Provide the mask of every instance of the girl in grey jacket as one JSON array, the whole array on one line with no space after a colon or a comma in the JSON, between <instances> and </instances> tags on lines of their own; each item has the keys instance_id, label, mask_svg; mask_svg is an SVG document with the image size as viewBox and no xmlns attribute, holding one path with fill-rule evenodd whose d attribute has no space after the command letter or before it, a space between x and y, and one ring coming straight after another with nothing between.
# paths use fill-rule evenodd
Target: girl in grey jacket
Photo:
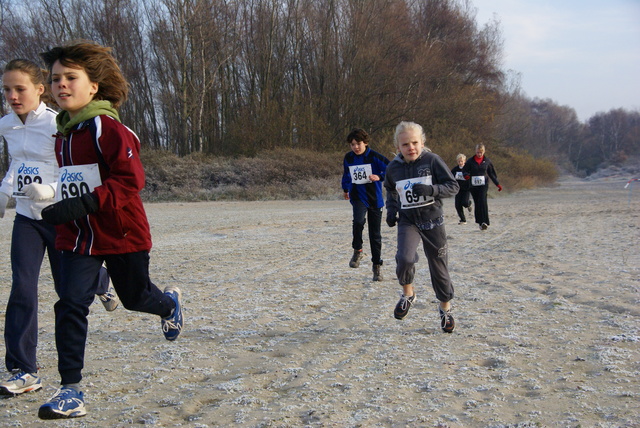
<instances>
[{"instance_id":1,"label":"girl in grey jacket","mask_svg":"<svg viewBox=\"0 0 640 428\"><path fill-rule=\"evenodd\" d=\"M388 164L384 185L387 191L387 223L391 228L398 224L398 231L396 261L396 273L403 292L394 312L395 319L403 319L408 314L408 310L416 300L413 284L418 257L417 248L421 240L428 262L432 284L436 297L440 301L439 310L442 330L450 334L455 328L455 322L451 312L450 302L454 295L454 290L448 271L447 243L441 199L454 196L459 190L459 185L442 159L425 147L425 136L421 126L413 122L402 122L396 127L394 142L399 154Z\"/></svg>"}]
</instances>

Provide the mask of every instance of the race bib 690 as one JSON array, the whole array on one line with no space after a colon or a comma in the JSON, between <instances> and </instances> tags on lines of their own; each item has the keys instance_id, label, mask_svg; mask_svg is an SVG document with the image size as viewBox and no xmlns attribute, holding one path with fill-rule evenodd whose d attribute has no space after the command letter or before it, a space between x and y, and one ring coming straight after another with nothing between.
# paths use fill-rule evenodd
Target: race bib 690
<instances>
[{"instance_id":1,"label":"race bib 690","mask_svg":"<svg viewBox=\"0 0 640 428\"><path fill-rule=\"evenodd\" d=\"M58 192L56 192L56 197L58 201L69 198L78 197L91 192L97 187L102 184L100 176L98 164L67 166L59 168L59 175Z\"/></svg>"}]
</instances>

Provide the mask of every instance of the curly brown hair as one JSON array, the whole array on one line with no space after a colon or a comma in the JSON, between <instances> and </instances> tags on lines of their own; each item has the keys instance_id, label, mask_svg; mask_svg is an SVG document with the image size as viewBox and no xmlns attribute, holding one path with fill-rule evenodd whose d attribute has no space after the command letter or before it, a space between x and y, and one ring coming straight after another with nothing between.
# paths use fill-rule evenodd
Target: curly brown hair
<instances>
[{"instance_id":1,"label":"curly brown hair","mask_svg":"<svg viewBox=\"0 0 640 428\"><path fill-rule=\"evenodd\" d=\"M129 86L115 58L111 53L112 49L89 41L83 41L62 46L55 47L40 54L50 73L56 60L66 67L83 69L87 74L90 81L98 84L98 91L93 98L97 100L109 100L116 109L127 100ZM49 85L51 80L49 76Z\"/></svg>"},{"instance_id":2,"label":"curly brown hair","mask_svg":"<svg viewBox=\"0 0 640 428\"><path fill-rule=\"evenodd\" d=\"M359 128L354 128L348 135L346 139L347 142L350 143L354 140L358 142L364 142L367 146L369 143L370 138L368 133L363 129Z\"/></svg>"}]
</instances>

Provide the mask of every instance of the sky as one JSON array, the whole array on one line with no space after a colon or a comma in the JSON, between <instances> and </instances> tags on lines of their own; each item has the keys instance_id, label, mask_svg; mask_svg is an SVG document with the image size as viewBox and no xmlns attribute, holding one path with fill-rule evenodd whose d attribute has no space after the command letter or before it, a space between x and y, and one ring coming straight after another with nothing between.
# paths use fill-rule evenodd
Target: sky
<instances>
[{"instance_id":1,"label":"sky","mask_svg":"<svg viewBox=\"0 0 640 428\"><path fill-rule=\"evenodd\" d=\"M476 21L481 26L494 19L499 21L504 43L503 54L503 70L512 70L519 73L522 90L530 98L552 99L557 104L574 108L580 121L586 121L595 114L617 108L640 112L640 0L471 0L472 5L477 9Z\"/></svg>"}]
</instances>

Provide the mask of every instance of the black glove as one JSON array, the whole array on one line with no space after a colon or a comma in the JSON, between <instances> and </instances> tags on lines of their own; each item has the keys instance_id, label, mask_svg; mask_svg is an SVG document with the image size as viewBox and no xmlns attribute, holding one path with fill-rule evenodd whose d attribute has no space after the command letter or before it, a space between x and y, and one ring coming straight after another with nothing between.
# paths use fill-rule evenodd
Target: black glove
<instances>
[{"instance_id":1,"label":"black glove","mask_svg":"<svg viewBox=\"0 0 640 428\"><path fill-rule=\"evenodd\" d=\"M434 192L433 186L420 183L415 183L417 184L414 184L412 189L414 194L418 196L422 196L426 197L428 196L432 196Z\"/></svg>"},{"instance_id":2,"label":"black glove","mask_svg":"<svg viewBox=\"0 0 640 428\"><path fill-rule=\"evenodd\" d=\"M80 197L68 198L46 207L42 211L42 216L45 221L54 225L60 225L80 218L97 211L98 209L98 202L96 197L90 193L86 193Z\"/></svg>"},{"instance_id":3,"label":"black glove","mask_svg":"<svg viewBox=\"0 0 640 428\"><path fill-rule=\"evenodd\" d=\"M396 224L398 220L398 219L395 213L388 213L386 218L386 222L389 227L394 227Z\"/></svg>"}]
</instances>

